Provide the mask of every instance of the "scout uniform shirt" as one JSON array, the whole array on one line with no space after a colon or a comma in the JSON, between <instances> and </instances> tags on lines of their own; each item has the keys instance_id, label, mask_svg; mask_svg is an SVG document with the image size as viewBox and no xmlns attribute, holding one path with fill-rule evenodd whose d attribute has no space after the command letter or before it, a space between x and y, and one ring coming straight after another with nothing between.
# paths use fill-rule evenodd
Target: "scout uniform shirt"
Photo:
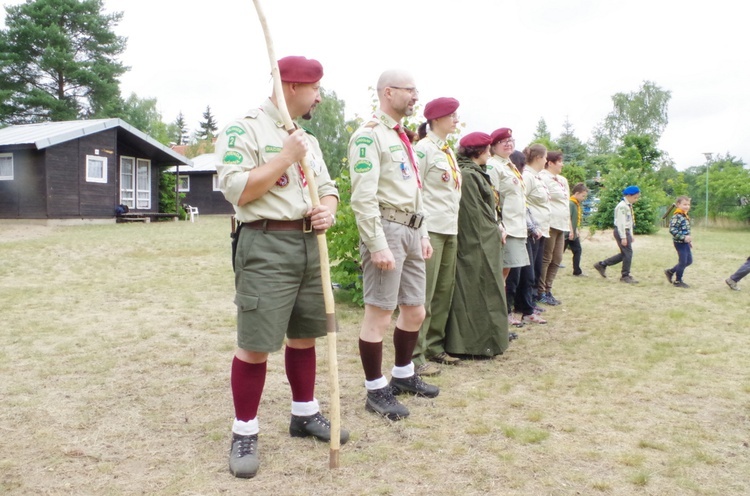
<instances>
[{"instance_id":1,"label":"scout uniform shirt","mask_svg":"<svg viewBox=\"0 0 750 496\"><path fill-rule=\"evenodd\" d=\"M550 209L551 213L550 222L550 227L562 231L570 231L571 227L569 204L570 193L567 179L561 175L554 175L545 169L539 173L548 188L550 195Z\"/></svg>"},{"instance_id":2,"label":"scout uniform shirt","mask_svg":"<svg viewBox=\"0 0 750 496\"><path fill-rule=\"evenodd\" d=\"M456 235L458 231L458 212L461 193L461 173L458 167L455 155L446 142L442 140L432 131L428 131L427 136L416 144L414 149L419 163L419 170L423 186L422 193L425 211L430 220L429 232L449 235Z\"/></svg>"},{"instance_id":3,"label":"scout uniform shirt","mask_svg":"<svg viewBox=\"0 0 750 496\"><path fill-rule=\"evenodd\" d=\"M617 205L614 212L614 226L621 239L626 239L627 233L632 234L634 225L632 211L632 206L628 201L623 198Z\"/></svg>"},{"instance_id":4,"label":"scout uniform shirt","mask_svg":"<svg viewBox=\"0 0 750 496\"><path fill-rule=\"evenodd\" d=\"M263 165L281 152L284 139L289 135L284 127L280 113L269 98L258 108L249 110L245 118L229 123L216 140L215 151L221 162L217 167L220 189L228 201L233 204L237 220L247 223L262 219L273 220L301 220L312 207L306 178L299 163L295 163L287 169L270 189L260 197L242 206L238 206L239 199L246 186L250 170ZM338 196L337 189L330 177L317 140L311 135L307 134L308 145L307 162L315 176L319 197L330 196Z\"/></svg>"},{"instance_id":5,"label":"scout uniform shirt","mask_svg":"<svg viewBox=\"0 0 750 496\"><path fill-rule=\"evenodd\" d=\"M393 128L399 123L381 111L377 111L372 119L359 128L352 136L349 143L349 164L351 176L351 206L355 215L360 237L370 252L380 251L389 247L382 227L380 207L391 208L411 214L424 213L417 166L412 164L409 154L397 131ZM427 235L427 222L423 221L419 231L423 236Z\"/></svg>"},{"instance_id":6,"label":"scout uniform shirt","mask_svg":"<svg viewBox=\"0 0 750 496\"><path fill-rule=\"evenodd\" d=\"M488 161L486 165L487 172L499 194L501 205L502 223L508 236L523 238L527 238L526 211L526 201L522 176L510 161L494 154Z\"/></svg>"},{"instance_id":7,"label":"scout uniform shirt","mask_svg":"<svg viewBox=\"0 0 750 496\"><path fill-rule=\"evenodd\" d=\"M544 238L549 238L550 218L551 214L550 207L550 194L544 181L541 179L540 174L530 167L526 166L523 172L523 178L526 188L526 192L527 204L533 218L542 234Z\"/></svg>"}]
</instances>

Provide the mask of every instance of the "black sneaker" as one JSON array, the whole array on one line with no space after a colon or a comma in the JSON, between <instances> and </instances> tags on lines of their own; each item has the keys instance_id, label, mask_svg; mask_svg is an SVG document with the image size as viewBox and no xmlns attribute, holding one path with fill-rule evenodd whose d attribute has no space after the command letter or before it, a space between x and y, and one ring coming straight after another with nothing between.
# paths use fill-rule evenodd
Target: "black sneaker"
<instances>
[{"instance_id":1,"label":"black sneaker","mask_svg":"<svg viewBox=\"0 0 750 496\"><path fill-rule=\"evenodd\" d=\"M664 272L665 275L670 283L670 284L673 282L672 279L674 275L674 271L671 269L665 269Z\"/></svg>"},{"instance_id":2,"label":"black sneaker","mask_svg":"<svg viewBox=\"0 0 750 496\"><path fill-rule=\"evenodd\" d=\"M331 436L331 428L329 420L324 417L320 412L309 416L300 416L292 415L289 430L291 437L305 437L312 436L322 441L330 442ZM344 429L340 429L340 445L345 444L349 438L349 432Z\"/></svg>"},{"instance_id":3,"label":"black sneaker","mask_svg":"<svg viewBox=\"0 0 750 496\"><path fill-rule=\"evenodd\" d=\"M398 395L404 393L408 393L423 397L433 398L439 395L439 387L427 384L417 375L415 374L410 377L402 379L392 377L390 384L394 395Z\"/></svg>"},{"instance_id":4,"label":"black sneaker","mask_svg":"<svg viewBox=\"0 0 750 496\"><path fill-rule=\"evenodd\" d=\"M547 292L547 300L550 305L554 306L561 305L562 301L557 299L553 296L551 292Z\"/></svg>"},{"instance_id":5,"label":"black sneaker","mask_svg":"<svg viewBox=\"0 0 750 496\"><path fill-rule=\"evenodd\" d=\"M638 284L639 282L631 276L629 275L625 276L622 276L620 280L621 282L629 284Z\"/></svg>"},{"instance_id":6,"label":"black sneaker","mask_svg":"<svg viewBox=\"0 0 750 496\"><path fill-rule=\"evenodd\" d=\"M409 417L409 410L394 397L391 386L387 386L376 390L368 390L366 402L365 406L366 410L382 415L392 420L399 420Z\"/></svg>"},{"instance_id":7,"label":"black sneaker","mask_svg":"<svg viewBox=\"0 0 750 496\"><path fill-rule=\"evenodd\" d=\"M681 281L676 281L672 284L676 287L683 288L687 288L691 287L687 284L680 280Z\"/></svg>"},{"instance_id":8,"label":"black sneaker","mask_svg":"<svg viewBox=\"0 0 750 496\"><path fill-rule=\"evenodd\" d=\"M258 445L258 435L240 435L233 432L233 437L230 451L229 464L230 473L236 477L241 478L251 478L255 476L259 468Z\"/></svg>"},{"instance_id":9,"label":"black sneaker","mask_svg":"<svg viewBox=\"0 0 750 496\"><path fill-rule=\"evenodd\" d=\"M604 278L606 278L606 266L602 265L601 262L596 262L593 266L598 273Z\"/></svg>"}]
</instances>

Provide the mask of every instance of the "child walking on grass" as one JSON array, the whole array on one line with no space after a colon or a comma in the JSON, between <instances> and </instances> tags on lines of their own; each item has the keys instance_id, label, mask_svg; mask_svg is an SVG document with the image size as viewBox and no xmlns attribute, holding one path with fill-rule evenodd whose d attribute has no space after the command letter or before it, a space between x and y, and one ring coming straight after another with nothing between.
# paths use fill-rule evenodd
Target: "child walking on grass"
<instances>
[{"instance_id":1,"label":"child walking on grass","mask_svg":"<svg viewBox=\"0 0 750 496\"><path fill-rule=\"evenodd\" d=\"M686 268L693 263L691 250L692 244L690 221L688 213L691 207L691 198L684 196L679 196L671 207L674 209L670 222L669 231L673 238L673 243L678 255L678 263L673 267L664 271L668 281L676 287L683 288L690 287L683 280L683 275ZM674 282L671 280L675 278Z\"/></svg>"}]
</instances>

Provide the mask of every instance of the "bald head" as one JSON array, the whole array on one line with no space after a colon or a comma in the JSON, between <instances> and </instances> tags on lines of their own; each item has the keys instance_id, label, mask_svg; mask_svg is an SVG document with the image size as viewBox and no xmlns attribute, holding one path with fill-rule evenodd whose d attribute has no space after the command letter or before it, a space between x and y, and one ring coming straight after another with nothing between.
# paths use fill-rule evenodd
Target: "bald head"
<instances>
[{"instance_id":1,"label":"bald head","mask_svg":"<svg viewBox=\"0 0 750 496\"><path fill-rule=\"evenodd\" d=\"M379 97L381 97L383 90L388 87L414 87L414 79L411 74L404 70L395 69L391 69L383 72L379 78L377 84L377 92Z\"/></svg>"},{"instance_id":2,"label":"bald head","mask_svg":"<svg viewBox=\"0 0 750 496\"><path fill-rule=\"evenodd\" d=\"M391 116L394 120L399 121L404 117L412 115L414 111L414 107L418 99L418 92L413 77L409 72L402 70L387 70L381 74L377 84L377 91L380 104L380 109L385 113Z\"/></svg>"}]
</instances>

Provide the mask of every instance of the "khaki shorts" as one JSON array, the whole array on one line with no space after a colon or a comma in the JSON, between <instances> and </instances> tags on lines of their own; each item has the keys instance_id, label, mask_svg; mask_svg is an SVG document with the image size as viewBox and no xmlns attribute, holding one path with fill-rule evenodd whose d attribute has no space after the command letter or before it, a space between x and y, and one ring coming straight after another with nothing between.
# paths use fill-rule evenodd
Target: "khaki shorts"
<instances>
[{"instance_id":1,"label":"khaki shorts","mask_svg":"<svg viewBox=\"0 0 750 496\"><path fill-rule=\"evenodd\" d=\"M530 263L526 246L526 238L520 238L508 236L507 235L503 253L503 268L515 268L528 266Z\"/></svg>"},{"instance_id":2,"label":"khaki shorts","mask_svg":"<svg viewBox=\"0 0 750 496\"><path fill-rule=\"evenodd\" d=\"M320 337L326 335L326 317L320 270L319 250L315 233L304 233L300 231L265 231L243 228L240 232L235 261L236 267L235 275L237 315L237 345L244 350L270 353L280 349L285 335L289 338L295 339Z\"/></svg>"},{"instance_id":3,"label":"khaki shorts","mask_svg":"<svg viewBox=\"0 0 750 496\"><path fill-rule=\"evenodd\" d=\"M425 305L425 287L426 281L425 262L422 256L421 237L419 230L411 228L401 224L382 219L383 229L390 249L395 259L395 270L382 270L374 266L371 262L371 254L364 244L360 242L360 252L362 260L363 270L364 303L387 310L394 310L398 305L415 306Z\"/></svg>"}]
</instances>

